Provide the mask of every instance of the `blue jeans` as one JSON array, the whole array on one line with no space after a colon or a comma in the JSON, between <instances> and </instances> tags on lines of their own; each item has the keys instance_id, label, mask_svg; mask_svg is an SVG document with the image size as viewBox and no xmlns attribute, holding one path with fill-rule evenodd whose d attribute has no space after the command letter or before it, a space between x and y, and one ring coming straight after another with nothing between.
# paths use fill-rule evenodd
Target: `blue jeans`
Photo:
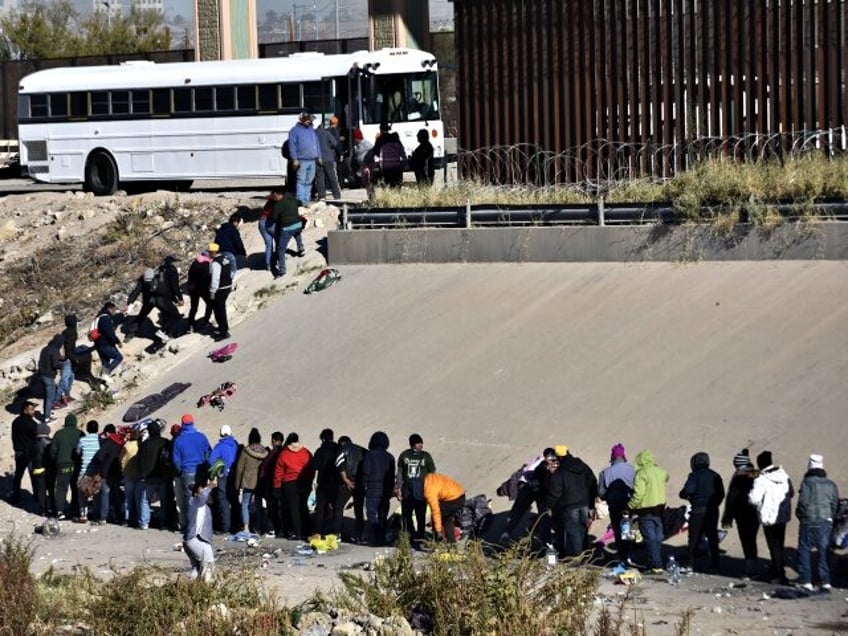
<instances>
[{"instance_id":1,"label":"blue jeans","mask_svg":"<svg viewBox=\"0 0 848 636\"><path fill-rule=\"evenodd\" d=\"M300 165L297 172L296 194L302 205L307 206L311 200L311 195L312 185L316 175L316 159L310 159L308 160L300 160Z\"/></svg>"},{"instance_id":2,"label":"blue jeans","mask_svg":"<svg viewBox=\"0 0 848 636\"><path fill-rule=\"evenodd\" d=\"M576 556L582 553L584 549L587 535L588 510L587 506L561 511L559 520L561 524L562 538L562 545L565 556Z\"/></svg>"},{"instance_id":3,"label":"blue jeans","mask_svg":"<svg viewBox=\"0 0 848 636\"><path fill-rule=\"evenodd\" d=\"M195 482L195 471L183 472L179 477L175 479L175 495L178 499L179 519L181 528L184 532L187 527L187 520L188 504L192 496L192 487Z\"/></svg>"},{"instance_id":4,"label":"blue jeans","mask_svg":"<svg viewBox=\"0 0 848 636\"><path fill-rule=\"evenodd\" d=\"M286 273L286 268L285 259L287 247L292 238L295 238L299 250L303 252L302 229L302 224L298 223L286 228L282 228L279 236L277 245L278 273L281 276Z\"/></svg>"},{"instance_id":5,"label":"blue jeans","mask_svg":"<svg viewBox=\"0 0 848 636\"><path fill-rule=\"evenodd\" d=\"M222 475L218 478L217 493L217 507L216 511L218 514L219 527L222 532L229 533L231 520L231 508L227 493L227 487L228 475Z\"/></svg>"},{"instance_id":6,"label":"blue jeans","mask_svg":"<svg viewBox=\"0 0 848 636\"><path fill-rule=\"evenodd\" d=\"M160 511L159 520L160 528L167 527L167 490L165 480L154 478L141 482L141 486L138 490L138 496L139 528L146 529L149 527L151 514L150 501L154 492L157 496L160 503Z\"/></svg>"},{"instance_id":7,"label":"blue jeans","mask_svg":"<svg viewBox=\"0 0 848 636\"><path fill-rule=\"evenodd\" d=\"M58 388L57 399L70 395L70 391L75 377L72 368L72 364L70 360L66 359L63 363Z\"/></svg>"},{"instance_id":8,"label":"blue jeans","mask_svg":"<svg viewBox=\"0 0 848 636\"><path fill-rule=\"evenodd\" d=\"M230 270L231 278L234 279L236 275L238 269L236 256L230 252L222 252L221 255L222 256L229 260L230 266Z\"/></svg>"},{"instance_id":9,"label":"blue jeans","mask_svg":"<svg viewBox=\"0 0 848 636\"><path fill-rule=\"evenodd\" d=\"M99 509L99 519L102 523L108 521L110 506L110 487L107 479L104 478L101 483L101 489L98 495L99 499L98 505Z\"/></svg>"},{"instance_id":10,"label":"blue jeans","mask_svg":"<svg viewBox=\"0 0 848 636\"><path fill-rule=\"evenodd\" d=\"M57 387L53 376L43 375L40 376L45 389L45 394L42 411L45 422L51 416L54 404L56 400Z\"/></svg>"},{"instance_id":11,"label":"blue jeans","mask_svg":"<svg viewBox=\"0 0 848 636\"><path fill-rule=\"evenodd\" d=\"M143 491L143 482L136 480L128 480L124 479L124 520L130 525L138 525L138 516L139 510L138 505L140 496Z\"/></svg>"},{"instance_id":12,"label":"blue jeans","mask_svg":"<svg viewBox=\"0 0 848 636\"><path fill-rule=\"evenodd\" d=\"M816 547L818 553L818 565L819 581L821 585L830 584L830 578L828 560L829 544L832 528L832 521L819 521L817 522L802 522L799 527L798 540L797 560L799 576L799 582L803 584L812 582L811 550Z\"/></svg>"},{"instance_id":13,"label":"blue jeans","mask_svg":"<svg viewBox=\"0 0 848 636\"><path fill-rule=\"evenodd\" d=\"M661 516L656 515L639 515L639 524L645 546L648 552L648 568L663 568L661 549L663 538L663 529Z\"/></svg>"},{"instance_id":14,"label":"blue jeans","mask_svg":"<svg viewBox=\"0 0 848 636\"><path fill-rule=\"evenodd\" d=\"M241 518L243 530L249 530L250 524L250 507L251 503L255 502L256 520L256 529L260 531L263 526L261 502L256 498L252 489L243 489L241 500Z\"/></svg>"},{"instance_id":15,"label":"blue jeans","mask_svg":"<svg viewBox=\"0 0 848 636\"><path fill-rule=\"evenodd\" d=\"M269 219L260 218L258 225L259 231L263 239L265 247L265 266L269 271L272 267L272 259L274 255L274 244L275 224Z\"/></svg>"},{"instance_id":16,"label":"blue jeans","mask_svg":"<svg viewBox=\"0 0 848 636\"><path fill-rule=\"evenodd\" d=\"M112 372L122 361L123 357L118 348L112 345L102 344L97 347L97 352L100 358L104 370L107 374Z\"/></svg>"}]
</instances>

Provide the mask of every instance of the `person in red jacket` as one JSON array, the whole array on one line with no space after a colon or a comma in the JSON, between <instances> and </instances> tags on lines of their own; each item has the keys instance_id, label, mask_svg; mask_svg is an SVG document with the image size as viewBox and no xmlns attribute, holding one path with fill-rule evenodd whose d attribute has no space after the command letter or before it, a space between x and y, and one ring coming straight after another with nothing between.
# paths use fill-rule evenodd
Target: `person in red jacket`
<instances>
[{"instance_id":1,"label":"person in red jacket","mask_svg":"<svg viewBox=\"0 0 848 636\"><path fill-rule=\"evenodd\" d=\"M284 524L287 537L292 540L306 539L305 530L309 517L307 502L311 490L314 473L309 467L313 455L309 450L299 443L299 437L297 433L292 432L286 438L283 449L280 453L275 467L273 485L275 489L281 489L282 499L284 506Z\"/></svg>"},{"instance_id":2,"label":"person in red jacket","mask_svg":"<svg viewBox=\"0 0 848 636\"><path fill-rule=\"evenodd\" d=\"M454 527L454 516L465 506L465 490L462 485L445 475L437 473L431 473L425 476L424 485L424 497L430 508L433 529L436 539L444 538L450 543L455 543L456 539Z\"/></svg>"}]
</instances>

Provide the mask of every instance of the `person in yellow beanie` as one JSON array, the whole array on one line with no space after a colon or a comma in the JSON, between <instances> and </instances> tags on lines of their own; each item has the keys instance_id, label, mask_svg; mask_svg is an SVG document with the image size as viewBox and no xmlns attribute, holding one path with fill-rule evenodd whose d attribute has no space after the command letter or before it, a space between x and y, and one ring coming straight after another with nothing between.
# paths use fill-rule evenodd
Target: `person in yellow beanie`
<instances>
[{"instance_id":1,"label":"person in yellow beanie","mask_svg":"<svg viewBox=\"0 0 848 636\"><path fill-rule=\"evenodd\" d=\"M424 481L424 498L430 507L433 530L436 538L445 538L450 544L456 541L454 526L454 516L465 506L465 489L456 481L445 475L436 472L427 474Z\"/></svg>"}]
</instances>

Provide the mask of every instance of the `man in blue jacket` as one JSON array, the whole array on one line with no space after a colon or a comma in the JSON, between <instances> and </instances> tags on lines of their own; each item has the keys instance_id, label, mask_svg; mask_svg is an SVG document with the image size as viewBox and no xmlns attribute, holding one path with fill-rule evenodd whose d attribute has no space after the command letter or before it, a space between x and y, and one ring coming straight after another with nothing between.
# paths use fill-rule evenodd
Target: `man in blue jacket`
<instances>
[{"instance_id":1,"label":"man in blue jacket","mask_svg":"<svg viewBox=\"0 0 848 636\"><path fill-rule=\"evenodd\" d=\"M316 175L316 163L320 157L318 137L312 124L313 118L309 112L304 111L300 115L298 121L289 132L288 143L292 166L297 170L297 183L296 194L302 205L306 206L310 204L312 185Z\"/></svg>"},{"instance_id":2,"label":"man in blue jacket","mask_svg":"<svg viewBox=\"0 0 848 636\"><path fill-rule=\"evenodd\" d=\"M96 326L99 335L93 343L100 359L103 369L102 378L108 382L108 377L123 360L123 357L119 350L121 343L114 328L124 320L123 314L119 312L115 303L110 301L105 303L98 315Z\"/></svg>"},{"instance_id":3,"label":"man in blue jacket","mask_svg":"<svg viewBox=\"0 0 848 636\"><path fill-rule=\"evenodd\" d=\"M237 212L232 214L227 222L220 225L216 231L214 243L219 246L220 254L227 257L230 262L230 273L234 279L237 272L238 258L247 258L246 250L240 233L240 229L243 223L243 217Z\"/></svg>"},{"instance_id":4,"label":"man in blue jacket","mask_svg":"<svg viewBox=\"0 0 848 636\"><path fill-rule=\"evenodd\" d=\"M174 440L172 451L172 461L174 469L178 476L175 480L175 493L179 506L180 526L185 530L187 522L186 514L193 486L196 482L196 475L197 467L206 460L210 452L210 447L207 437L201 432L196 429L193 416L188 413L182 416L180 433Z\"/></svg>"},{"instance_id":5,"label":"man in blue jacket","mask_svg":"<svg viewBox=\"0 0 848 636\"><path fill-rule=\"evenodd\" d=\"M212 467L219 461L223 463L223 467L217 476L217 482L214 511L218 517L218 524L221 532L229 534L231 521L231 508L228 490L228 477L236 461L239 449L238 443L232 435L230 425L223 425L220 429L218 442L209 456L209 463Z\"/></svg>"}]
</instances>

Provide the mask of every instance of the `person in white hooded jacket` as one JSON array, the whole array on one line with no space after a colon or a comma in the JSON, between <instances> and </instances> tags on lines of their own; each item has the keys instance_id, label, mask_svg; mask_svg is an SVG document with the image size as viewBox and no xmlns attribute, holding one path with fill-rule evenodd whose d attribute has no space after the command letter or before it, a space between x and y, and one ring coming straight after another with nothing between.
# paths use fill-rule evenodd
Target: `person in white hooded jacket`
<instances>
[{"instance_id":1,"label":"person in white hooded jacket","mask_svg":"<svg viewBox=\"0 0 848 636\"><path fill-rule=\"evenodd\" d=\"M760 471L749 494L749 502L756 507L770 554L769 581L783 584L787 582L784 566L784 552L786 525L791 520L791 500L794 495L794 490L789 476L782 467L773 464L771 452L767 450L759 454L755 460Z\"/></svg>"}]
</instances>

